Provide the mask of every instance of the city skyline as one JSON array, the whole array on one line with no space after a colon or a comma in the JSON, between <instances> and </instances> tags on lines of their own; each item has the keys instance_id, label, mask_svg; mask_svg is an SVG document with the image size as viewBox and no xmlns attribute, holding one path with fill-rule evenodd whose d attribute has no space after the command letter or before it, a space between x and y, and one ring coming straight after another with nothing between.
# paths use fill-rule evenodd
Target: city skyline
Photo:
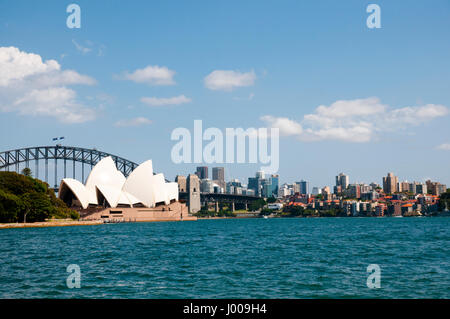
<instances>
[{"instance_id":1,"label":"city skyline","mask_svg":"<svg viewBox=\"0 0 450 319\"><path fill-rule=\"evenodd\" d=\"M98 149L141 163L152 157L156 171L163 171L169 179L193 172L196 166L224 166L226 180L237 178L244 181L259 169L259 164L194 163L177 165L171 161L171 132L180 126L192 130L195 119L202 119L206 126L219 128L280 127L280 183L307 180L311 186L334 185L334 175L343 170L355 181L381 182L380 177L391 171L399 178L424 182L429 179L450 185L450 172L447 168L450 155L448 124L450 63L448 57L449 3L437 0L432 7L417 3L403 4L380 0L382 28L374 30L366 28L366 4L356 1L337 3L330 1L321 4L289 2L275 8L266 2L200 2L193 4L178 2L176 11L167 3L117 4L106 13L103 4L79 0L82 22L80 30L66 28L67 4L54 1L39 3L16 1L14 5L1 2L0 10L0 134L9 138L0 140L0 150L4 151L21 147L52 144L54 136L65 136L63 144ZM22 61L32 61L35 70L23 68ZM11 134L12 127L21 134Z\"/></svg>"},{"instance_id":2,"label":"city skyline","mask_svg":"<svg viewBox=\"0 0 450 319\"><path fill-rule=\"evenodd\" d=\"M425 194L429 193L439 195L447 191L447 185L438 180L415 181L406 179L402 180L392 172L388 172L385 176L381 177L381 183L374 181L351 181L350 176L342 172L335 176L335 185L310 185L309 181L302 179L298 181L293 181L280 183L280 176L277 174L266 174L262 171L257 171L253 176L249 176L246 180L240 180L236 178L225 180L210 178L206 175L202 178L199 175L199 171L208 171L208 167L202 166L196 169L195 175L199 176L201 192L212 193L220 192L227 193L250 195L281 198L290 195L298 194L303 195L317 195L324 192L331 194L341 194L348 193L351 197L360 198L360 195L373 192L380 188L385 194L404 193ZM212 171L217 170L224 171L224 167L212 167ZM187 176L177 175L175 182L181 177L185 180ZM185 187L183 183L178 185L182 192ZM289 190L289 194L286 194L286 186Z\"/></svg>"}]
</instances>

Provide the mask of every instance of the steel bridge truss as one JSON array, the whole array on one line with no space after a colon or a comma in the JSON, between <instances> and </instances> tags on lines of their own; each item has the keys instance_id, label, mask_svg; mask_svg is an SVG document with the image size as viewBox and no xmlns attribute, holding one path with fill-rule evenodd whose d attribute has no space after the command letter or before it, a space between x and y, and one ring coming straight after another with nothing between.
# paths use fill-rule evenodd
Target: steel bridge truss
<instances>
[{"instance_id":1,"label":"steel bridge truss","mask_svg":"<svg viewBox=\"0 0 450 319\"><path fill-rule=\"evenodd\" d=\"M84 165L87 164L91 168L104 158L110 156L116 164L117 169L123 173L126 178L138 165L135 163L115 155L93 149L89 149L77 147L55 145L57 146L46 146L32 147L0 152L0 170L10 170L11 165L15 167L15 171L19 174L19 164L24 162L28 169L31 162L35 161L35 177L39 179L39 161L45 161L45 180L48 184L48 160L54 160L55 189L58 185L58 160L63 160L64 172L64 178L67 178L67 161L73 161L72 175L74 179L76 175L76 162L81 163L82 175L82 180L84 183Z\"/></svg>"}]
</instances>

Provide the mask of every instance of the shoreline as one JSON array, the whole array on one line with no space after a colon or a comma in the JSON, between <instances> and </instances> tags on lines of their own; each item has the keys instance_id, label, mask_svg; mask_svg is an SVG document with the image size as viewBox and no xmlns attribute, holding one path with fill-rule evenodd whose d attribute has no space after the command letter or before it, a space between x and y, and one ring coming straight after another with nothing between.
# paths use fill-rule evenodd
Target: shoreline
<instances>
[{"instance_id":1,"label":"shoreline","mask_svg":"<svg viewBox=\"0 0 450 319\"><path fill-rule=\"evenodd\" d=\"M32 228L55 227L78 226L95 225L99 225L104 223L100 220L95 220L93 221L48 221L44 222L26 223L6 223L0 224L0 229L21 228Z\"/></svg>"},{"instance_id":2,"label":"shoreline","mask_svg":"<svg viewBox=\"0 0 450 319\"><path fill-rule=\"evenodd\" d=\"M29 223L0 223L0 229L23 228L33 228L56 227L81 226L101 225L106 223L102 220L93 220L89 221L52 221ZM278 216L272 216L267 219L281 219L314 218L395 218L395 216L376 216L346 217L341 217L333 216L335 217L321 216L307 216L309 217L295 216L284 217ZM197 220L211 220L234 219L260 219L264 217L258 216L249 216L229 217L225 216L221 217L215 216L217 217L197 217L196 221ZM444 215L432 216L396 216L398 217L411 218L418 217L422 218L427 217L450 217L449 215L442 214ZM161 222L182 221L184 220L173 220L163 219L165 220L137 221L140 222ZM189 221L195 219L186 219L183 221Z\"/></svg>"}]
</instances>

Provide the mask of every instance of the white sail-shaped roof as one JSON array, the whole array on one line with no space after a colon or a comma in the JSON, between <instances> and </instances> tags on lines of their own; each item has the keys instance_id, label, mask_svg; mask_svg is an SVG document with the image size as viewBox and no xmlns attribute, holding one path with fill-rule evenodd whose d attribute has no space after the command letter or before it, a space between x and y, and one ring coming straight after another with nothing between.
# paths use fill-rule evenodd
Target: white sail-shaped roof
<instances>
[{"instance_id":1,"label":"white sail-shaped roof","mask_svg":"<svg viewBox=\"0 0 450 319\"><path fill-rule=\"evenodd\" d=\"M86 209L89 205L90 201L89 200L89 195L85 187L82 183L77 180L69 178L64 178L61 182L58 193L58 196L60 196L65 192L65 188L69 188L80 203L83 208Z\"/></svg>"},{"instance_id":2,"label":"white sail-shaped roof","mask_svg":"<svg viewBox=\"0 0 450 319\"><path fill-rule=\"evenodd\" d=\"M168 182L170 183L166 183L165 185L167 192L169 200L174 200L178 201L179 190L178 187L178 183L174 182Z\"/></svg>"},{"instance_id":3,"label":"white sail-shaped roof","mask_svg":"<svg viewBox=\"0 0 450 319\"><path fill-rule=\"evenodd\" d=\"M126 179L122 173L117 169L115 163L111 157L105 157L96 164L92 169L90 173L86 182L86 187L90 190L95 190L96 185L101 185L108 186L116 188L121 189Z\"/></svg>"},{"instance_id":4,"label":"white sail-shaped roof","mask_svg":"<svg viewBox=\"0 0 450 319\"><path fill-rule=\"evenodd\" d=\"M122 191L121 196L124 196L131 205L133 206L140 203L143 204L141 201L132 195L126 192L127 191ZM121 203L120 201L119 203Z\"/></svg>"},{"instance_id":5,"label":"white sail-shaped roof","mask_svg":"<svg viewBox=\"0 0 450 319\"><path fill-rule=\"evenodd\" d=\"M153 190L155 203L159 203L163 202L167 205L170 204L170 201L167 193L167 189L165 185L165 182L164 175L160 173L153 176Z\"/></svg>"},{"instance_id":6,"label":"white sail-shaped roof","mask_svg":"<svg viewBox=\"0 0 450 319\"><path fill-rule=\"evenodd\" d=\"M154 181L153 174L152 161L148 160L137 167L133 171L128 177L125 182L122 190L132 195L137 199L143 204L148 207L155 207L154 188Z\"/></svg>"},{"instance_id":7,"label":"white sail-shaped roof","mask_svg":"<svg viewBox=\"0 0 450 319\"><path fill-rule=\"evenodd\" d=\"M85 185L74 179L63 179L61 183L59 195L61 196L61 191L67 187L72 191L81 204L83 208L87 208L89 204L102 205L103 202L99 203L99 198L104 197L111 208L115 208L119 205L133 206L139 204L149 207L153 207L158 203L170 204L170 200L178 200L178 183L166 183L163 174L153 174L152 160L148 160L137 167L127 178L117 169L113 160L111 157L106 157L100 161L93 167Z\"/></svg>"},{"instance_id":8,"label":"white sail-shaped roof","mask_svg":"<svg viewBox=\"0 0 450 319\"><path fill-rule=\"evenodd\" d=\"M96 187L98 191L102 192L101 193L107 201L109 205L113 208L117 207L119 201L121 197L121 188L105 185L97 185ZM129 201L123 204L127 204L130 205Z\"/></svg>"}]
</instances>

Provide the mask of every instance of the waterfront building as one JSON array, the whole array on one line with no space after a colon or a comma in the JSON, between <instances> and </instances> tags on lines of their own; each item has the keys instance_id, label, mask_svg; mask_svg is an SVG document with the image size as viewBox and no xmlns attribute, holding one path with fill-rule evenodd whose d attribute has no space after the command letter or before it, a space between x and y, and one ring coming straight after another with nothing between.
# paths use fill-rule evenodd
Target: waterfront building
<instances>
[{"instance_id":1,"label":"waterfront building","mask_svg":"<svg viewBox=\"0 0 450 319\"><path fill-rule=\"evenodd\" d=\"M385 206L382 204L380 204L375 207L375 212L376 216L382 217L383 215L384 217Z\"/></svg>"},{"instance_id":2,"label":"waterfront building","mask_svg":"<svg viewBox=\"0 0 450 319\"><path fill-rule=\"evenodd\" d=\"M166 182L163 174L153 174L152 161L150 160L143 163L133 170L127 178L117 169L113 160L111 157L105 157L96 164L92 169L88 177L85 185L74 179L68 178L64 178L61 182L58 193L58 197L62 200L70 207L78 207L85 210L89 207L98 207L109 208L124 207L122 208L143 207L152 208L161 204L169 205L172 201L178 201L178 184Z\"/></svg>"},{"instance_id":3,"label":"waterfront building","mask_svg":"<svg viewBox=\"0 0 450 319\"><path fill-rule=\"evenodd\" d=\"M379 198L379 193L378 193L375 191L368 191L370 192L362 193L361 194L361 199L364 200L371 201L375 200Z\"/></svg>"},{"instance_id":4,"label":"waterfront building","mask_svg":"<svg viewBox=\"0 0 450 319\"><path fill-rule=\"evenodd\" d=\"M441 194L446 192L446 185L442 184L438 182L432 182L431 180L427 180L429 181L426 181L427 190L431 192L431 194L436 196L440 196Z\"/></svg>"}]
</instances>

